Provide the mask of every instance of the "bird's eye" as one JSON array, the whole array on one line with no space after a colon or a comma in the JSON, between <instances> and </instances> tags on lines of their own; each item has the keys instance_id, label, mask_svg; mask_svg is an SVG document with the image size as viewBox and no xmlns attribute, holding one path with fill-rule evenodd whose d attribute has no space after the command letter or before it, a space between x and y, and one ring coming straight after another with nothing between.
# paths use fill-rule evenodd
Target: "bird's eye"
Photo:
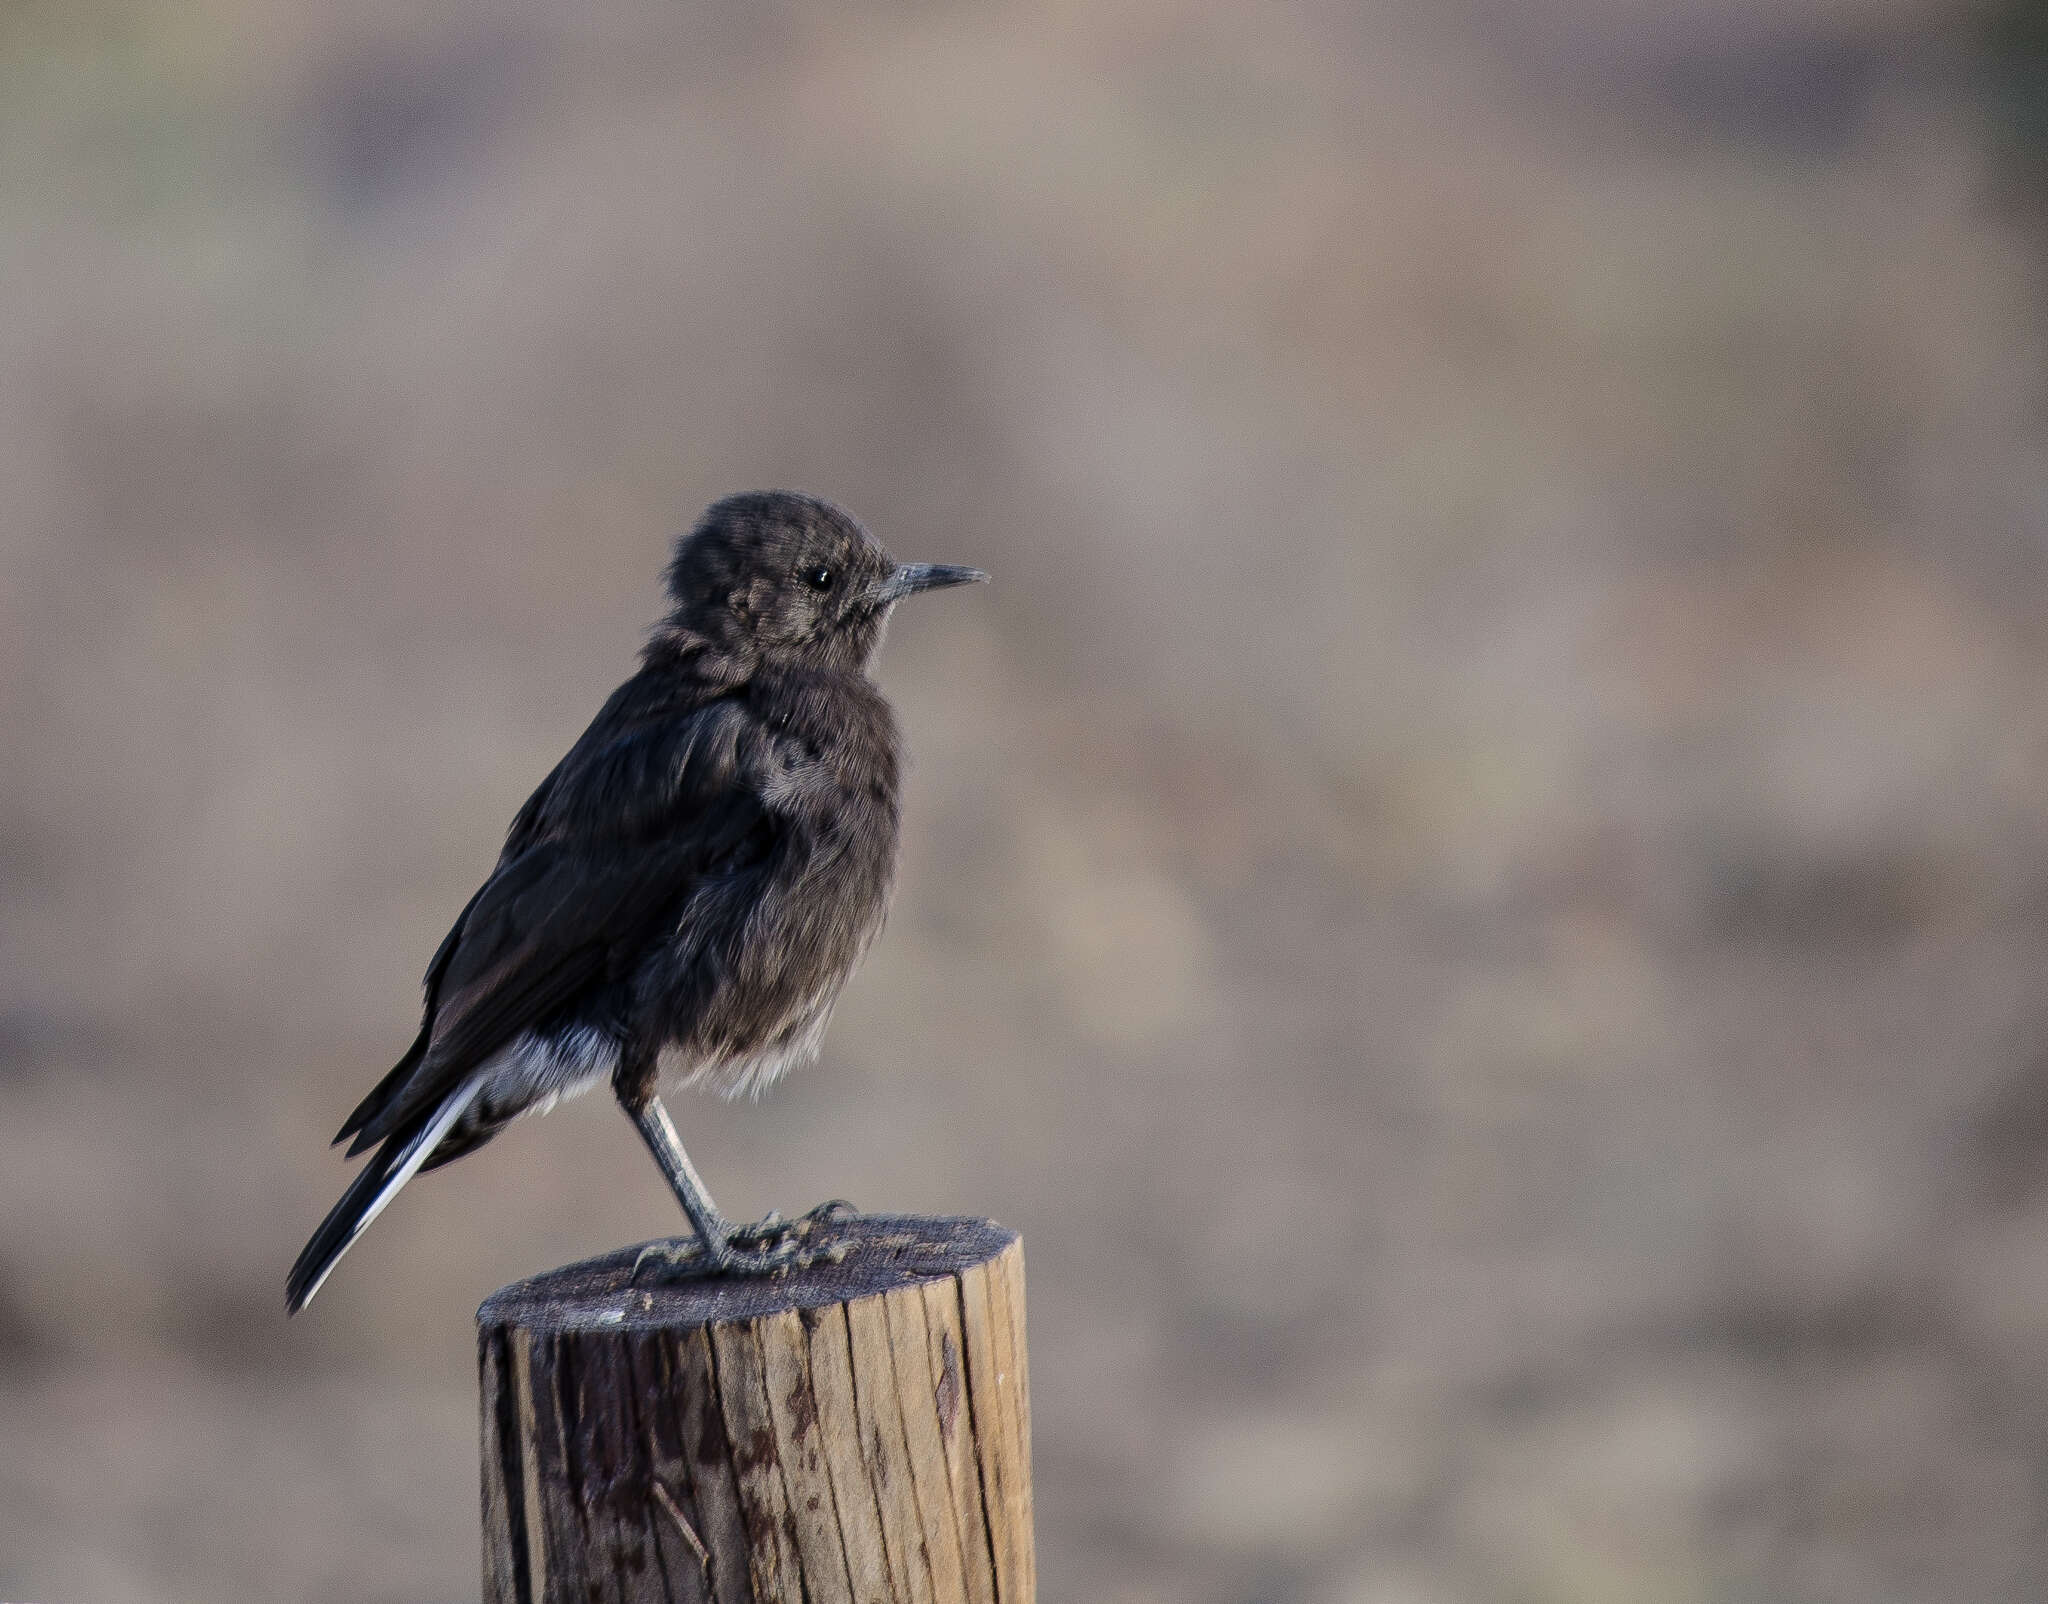
<instances>
[{"instance_id":1,"label":"bird's eye","mask_svg":"<svg viewBox=\"0 0 2048 1604\"><path fill-rule=\"evenodd\" d=\"M806 569L802 576L807 584L819 592L829 591L835 582L836 575L833 569L827 565L819 564Z\"/></svg>"}]
</instances>

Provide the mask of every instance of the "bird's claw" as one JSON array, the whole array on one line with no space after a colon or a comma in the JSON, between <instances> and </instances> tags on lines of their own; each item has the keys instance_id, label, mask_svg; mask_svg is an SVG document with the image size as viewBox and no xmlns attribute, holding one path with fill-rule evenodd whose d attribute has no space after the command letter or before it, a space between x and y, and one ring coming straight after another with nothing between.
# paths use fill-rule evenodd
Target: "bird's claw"
<instances>
[{"instance_id":1,"label":"bird's claw","mask_svg":"<svg viewBox=\"0 0 2048 1604\"><path fill-rule=\"evenodd\" d=\"M834 1199L788 1222L773 1212L755 1224L728 1229L714 1247L699 1238L650 1244L638 1253L628 1283L637 1284L649 1263L664 1265L662 1279L684 1280L726 1275L749 1276L774 1275L819 1264L843 1262L851 1248L847 1241L831 1239L831 1228L858 1213L850 1202Z\"/></svg>"}]
</instances>

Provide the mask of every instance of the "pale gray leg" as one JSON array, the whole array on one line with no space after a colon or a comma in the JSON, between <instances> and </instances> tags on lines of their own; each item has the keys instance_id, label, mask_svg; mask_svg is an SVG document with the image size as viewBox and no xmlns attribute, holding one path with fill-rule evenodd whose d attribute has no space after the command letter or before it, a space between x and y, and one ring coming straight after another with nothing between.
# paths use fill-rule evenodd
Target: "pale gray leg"
<instances>
[{"instance_id":1,"label":"pale gray leg","mask_svg":"<svg viewBox=\"0 0 2048 1604\"><path fill-rule=\"evenodd\" d=\"M659 1097L648 1095L643 1104L627 1109L698 1236L697 1244L645 1249L634 1273L651 1258L667 1259L674 1273L686 1276L765 1274L844 1258L844 1245L808 1242L813 1230L853 1210L837 1199L790 1223L771 1215L757 1226L735 1228L721 1215L689 1158Z\"/></svg>"}]
</instances>

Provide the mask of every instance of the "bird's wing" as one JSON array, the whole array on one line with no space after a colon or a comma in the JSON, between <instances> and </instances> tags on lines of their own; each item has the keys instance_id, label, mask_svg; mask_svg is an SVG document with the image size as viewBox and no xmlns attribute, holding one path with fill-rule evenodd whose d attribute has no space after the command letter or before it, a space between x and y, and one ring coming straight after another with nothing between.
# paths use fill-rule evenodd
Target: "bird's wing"
<instances>
[{"instance_id":1,"label":"bird's wing","mask_svg":"<svg viewBox=\"0 0 2048 1604\"><path fill-rule=\"evenodd\" d=\"M517 831L496 871L472 900L428 970L429 1014L414 1064L401 1078L395 1069L379 1105L354 1125L351 1153L362 1151L458 1086L464 1077L527 1029L547 1023L593 987L625 977L707 878L744 872L771 847L775 823L742 761L744 713L727 701L579 746L550 779L552 793L532 820L521 814L530 843L516 853Z\"/></svg>"},{"instance_id":2,"label":"bird's wing","mask_svg":"<svg viewBox=\"0 0 2048 1604\"><path fill-rule=\"evenodd\" d=\"M332 1141L337 1144L362 1133L379 1115L417 1071L431 1043L433 1024L437 1011L442 979L457 947L469 916L489 883L485 883L462 910L430 961L424 977L424 1020L415 1040L397 1063L357 1105ZM365 1150L375 1138L356 1141L348 1151L351 1157Z\"/></svg>"},{"instance_id":3,"label":"bird's wing","mask_svg":"<svg viewBox=\"0 0 2048 1604\"><path fill-rule=\"evenodd\" d=\"M336 1144L359 1136L348 1151L351 1158L367 1149L377 1138L361 1135L391 1103L418 1070L430 1046L444 978L474 909L492 883L488 881L471 896L430 959L423 978L423 1021L417 1037L399 1061L357 1105L332 1141ZM497 868L500 872L533 844L560 775L568 759L551 771L524 803L509 827Z\"/></svg>"}]
</instances>

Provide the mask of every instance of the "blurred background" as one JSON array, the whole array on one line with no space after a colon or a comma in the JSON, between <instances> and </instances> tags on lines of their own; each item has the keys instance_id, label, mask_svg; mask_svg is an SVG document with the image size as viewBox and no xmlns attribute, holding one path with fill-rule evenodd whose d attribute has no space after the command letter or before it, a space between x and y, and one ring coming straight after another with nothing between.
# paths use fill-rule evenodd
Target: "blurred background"
<instances>
[{"instance_id":1,"label":"blurred background","mask_svg":"<svg viewBox=\"0 0 2048 1604\"><path fill-rule=\"evenodd\" d=\"M793 485L845 502L901 555L985 565L997 584L905 609L882 665L914 754L897 910L812 1070L760 1105L681 1104L691 1151L736 1217L845 1194L872 1208L993 1213L1029 1243L1041 1568L1048 1601L1225 1604L1995 1604L2048 1597L2048 427L2043 400L2048 17L1903 0L1452 0L926 5L10 0L0 17L0 1596L54 1603L468 1600L478 1589L472 1307L505 1280L678 1227L656 1171L603 1098L570 1107L405 1192L299 1321L282 1318L284 1269L348 1174L326 1138L414 1033L418 976L520 802L634 660L669 539L720 493Z\"/></svg>"}]
</instances>

